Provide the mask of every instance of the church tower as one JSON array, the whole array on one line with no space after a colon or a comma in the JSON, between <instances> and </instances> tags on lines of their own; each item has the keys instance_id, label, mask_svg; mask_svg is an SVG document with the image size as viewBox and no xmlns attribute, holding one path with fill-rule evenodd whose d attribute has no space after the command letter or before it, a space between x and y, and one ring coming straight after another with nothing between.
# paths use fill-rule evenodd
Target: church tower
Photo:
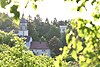
<instances>
[{"instance_id":1,"label":"church tower","mask_svg":"<svg viewBox=\"0 0 100 67\"><path fill-rule=\"evenodd\" d=\"M27 21L25 20L24 15L23 15L20 21L20 29L18 35L23 37L27 37L28 35L27 25Z\"/></svg>"},{"instance_id":2,"label":"church tower","mask_svg":"<svg viewBox=\"0 0 100 67\"><path fill-rule=\"evenodd\" d=\"M20 37L25 37L26 39L25 43L26 41L26 45L28 48L29 49L32 42L32 37L28 35L27 22L25 18L24 17L24 13L20 21L20 29L18 35Z\"/></svg>"}]
</instances>

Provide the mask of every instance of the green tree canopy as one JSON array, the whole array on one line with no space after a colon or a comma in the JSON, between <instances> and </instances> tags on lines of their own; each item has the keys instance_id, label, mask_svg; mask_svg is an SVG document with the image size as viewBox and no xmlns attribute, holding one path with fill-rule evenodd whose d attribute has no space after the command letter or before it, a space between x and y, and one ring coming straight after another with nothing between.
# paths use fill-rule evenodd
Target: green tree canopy
<instances>
[{"instance_id":1,"label":"green tree canopy","mask_svg":"<svg viewBox=\"0 0 100 67\"><path fill-rule=\"evenodd\" d=\"M54 53L54 55L52 54L53 57L60 54L60 52L59 48L61 48L62 47L60 39L55 36L53 36L49 41L49 46L52 52L50 53Z\"/></svg>"},{"instance_id":2,"label":"green tree canopy","mask_svg":"<svg viewBox=\"0 0 100 67\"><path fill-rule=\"evenodd\" d=\"M14 29L18 29L18 25L14 22L13 23L13 18L8 16L8 15L4 13L0 13L0 29L3 30L8 30L8 32Z\"/></svg>"},{"instance_id":3,"label":"green tree canopy","mask_svg":"<svg viewBox=\"0 0 100 67\"><path fill-rule=\"evenodd\" d=\"M47 40L49 40L55 36L59 38L60 38L60 28L55 26L51 26L50 30L49 30L45 36Z\"/></svg>"}]
</instances>

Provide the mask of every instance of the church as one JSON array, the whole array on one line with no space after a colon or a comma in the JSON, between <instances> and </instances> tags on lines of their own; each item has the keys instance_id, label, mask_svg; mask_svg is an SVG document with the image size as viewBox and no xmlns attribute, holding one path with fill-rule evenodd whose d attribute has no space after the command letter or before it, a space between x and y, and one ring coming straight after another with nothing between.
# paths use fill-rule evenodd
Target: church
<instances>
[{"instance_id":1,"label":"church","mask_svg":"<svg viewBox=\"0 0 100 67\"><path fill-rule=\"evenodd\" d=\"M20 21L20 29L18 33L18 36L21 37L25 37L26 39L26 45L28 48L29 49L32 42L32 37L28 35L27 22L25 18L24 17L23 15Z\"/></svg>"},{"instance_id":2,"label":"church","mask_svg":"<svg viewBox=\"0 0 100 67\"><path fill-rule=\"evenodd\" d=\"M51 54L50 49L47 42L46 42L32 41L32 37L30 35L29 37L27 26L27 22L28 22L24 17L23 15L20 21L20 29L18 33L18 36L21 37L22 37L26 38L26 44L27 48L33 52L34 54L38 56L39 55L45 55L50 57Z\"/></svg>"}]
</instances>

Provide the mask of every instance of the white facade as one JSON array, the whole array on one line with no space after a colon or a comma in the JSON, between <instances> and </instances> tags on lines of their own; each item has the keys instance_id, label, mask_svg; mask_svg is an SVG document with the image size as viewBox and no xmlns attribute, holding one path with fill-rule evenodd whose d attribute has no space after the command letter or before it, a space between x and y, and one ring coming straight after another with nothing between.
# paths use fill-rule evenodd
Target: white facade
<instances>
[{"instance_id":1,"label":"white facade","mask_svg":"<svg viewBox=\"0 0 100 67\"><path fill-rule=\"evenodd\" d=\"M31 45L32 41L32 37L31 36L29 42L26 42L26 45L28 48L29 49Z\"/></svg>"},{"instance_id":2,"label":"white facade","mask_svg":"<svg viewBox=\"0 0 100 67\"><path fill-rule=\"evenodd\" d=\"M28 30L23 30L25 31L20 30L19 31L18 35L21 36L28 36Z\"/></svg>"},{"instance_id":3,"label":"white facade","mask_svg":"<svg viewBox=\"0 0 100 67\"><path fill-rule=\"evenodd\" d=\"M67 27L68 26L60 26L60 33L64 33L66 31Z\"/></svg>"},{"instance_id":4,"label":"white facade","mask_svg":"<svg viewBox=\"0 0 100 67\"><path fill-rule=\"evenodd\" d=\"M24 26L22 25L27 26L27 23L20 23L20 26Z\"/></svg>"},{"instance_id":5,"label":"white facade","mask_svg":"<svg viewBox=\"0 0 100 67\"><path fill-rule=\"evenodd\" d=\"M23 15L20 21L20 29L18 33L19 36L21 37L25 37L26 39L26 45L28 49L30 48L32 41L32 37L29 37L28 34L27 26L27 22L23 17Z\"/></svg>"},{"instance_id":6,"label":"white facade","mask_svg":"<svg viewBox=\"0 0 100 67\"><path fill-rule=\"evenodd\" d=\"M27 30L27 23L20 23L20 30L24 30L22 31Z\"/></svg>"},{"instance_id":7,"label":"white facade","mask_svg":"<svg viewBox=\"0 0 100 67\"><path fill-rule=\"evenodd\" d=\"M27 23L25 20L25 19L22 18L20 22L20 29L18 35L21 36L28 36Z\"/></svg>"},{"instance_id":8,"label":"white facade","mask_svg":"<svg viewBox=\"0 0 100 67\"><path fill-rule=\"evenodd\" d=\"M32 50L34 54L35 53L37 55L45 55L50 57L50 49L34 49Z\"/></svg>"}]
</instances>

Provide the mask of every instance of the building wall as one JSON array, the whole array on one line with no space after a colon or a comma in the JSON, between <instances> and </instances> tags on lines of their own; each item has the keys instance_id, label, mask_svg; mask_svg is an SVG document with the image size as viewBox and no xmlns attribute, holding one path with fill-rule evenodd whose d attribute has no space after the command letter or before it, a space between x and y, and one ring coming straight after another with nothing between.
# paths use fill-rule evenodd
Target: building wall
<instances>
[{"instance_id":1,"label":"building wall","mask_svg":"<svg viewBox=\"0 0 100 67\"><path fill-rule=\"evenodd\" d=\"M60 26L60 33L64 33L66 31L67 27L68 26Z\"/></svg>"},{"instance_id":2,"label":"building wall","mask_svg":"<svg viewBox=\"0 0 100 67\"><path fill-rule=\"evenodd\" d=\"M20 23L20 26L24 26L22 25L27 26L27 23Z\"/></svg>"},{"instance_id":3,"label":"building wall","mask_svg":"<svg viewBox=\"0 0 100 67\"><path fill-rule=\"evenodd\" d=\"M26 45L29 50L31 43L31 42L26 42Z\"/></svg>"},{"instance_id":4,"label":"building wall","mask_svg":"<svg viewBox=\"0 0 100 67\"><path fill-rule=\"evenodd\" d=\"M19 31L18 35L21 36L28 36L28 30L24 31L19 30Z\"/></svg>"},{"instance_id":5,"label":"building wall","mask_svg":"<svg viewBox=\"0 0 100 67\"><path fill-rule=\"evenodd\" d=\"M50 49L34 49L32 50L34 54L35 53L37 55L46 55L50 57Z\"/></svg>"},{"instance_id":6,"label":"building wall","mask_svg":"<svg viewBox=\"0 0 100 67\"><path fill-rule=\"evenodd\" d=\"M27 46L29 50L32 42L32 37L30 37L29 42L26 42L26 46Z\"/></svg>"},{"instance_id":7,"label":"building wall","mask_svg":"<svg viewBox=\"0 0 100 67\"><path fill-rule=\"evenodd\" d=\"M24 30L22 31L27 30L27 23L20 23L20 30Z\"/></svg>"}]
</instances>

